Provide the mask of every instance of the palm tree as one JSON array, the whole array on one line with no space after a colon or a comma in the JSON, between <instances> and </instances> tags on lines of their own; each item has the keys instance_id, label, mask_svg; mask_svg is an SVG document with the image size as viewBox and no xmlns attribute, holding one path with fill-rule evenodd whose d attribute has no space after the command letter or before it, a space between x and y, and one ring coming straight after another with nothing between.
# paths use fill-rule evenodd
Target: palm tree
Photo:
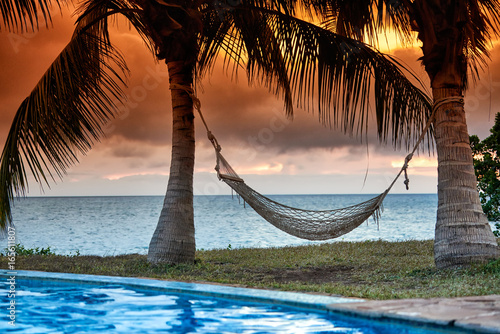
<instances>
[{"instance_id":1,"label":"palm tree","mask_svg":"<svg viewBox=\"0 0 500 334\"><path fill-rule=\"evenodd\" d=\"M382 1L362 0L357 2L341 1L330 1L327 9L330 26L342 35L361 40L365 39L375 41L375 32L393 29L404 43L412 42L415 32L422 45L422 63L429 78L436 109L433 123L438 160L438 206L434 248L436 267L443 268L467 265L475 261L499 257L498 247L487 220L481 209L481 205L476 188L476 181L469 143L463 99L470 77L477 78L478 68L484 66L488 57L488 44L499 34L500 12L500 2L493 0L397 0Z\"/></svg>"},{"instance_id":2,"label":"palm tree","mask_svg":"<svg viewBox=\"0 0 500 334\"><path fill-rule=\"evenodd\" d=\"M194 127L193 99L194 83L209 74L219 56L223 56L227 67L246 69L249 80L261 82L284 101L284 109L291 117L295 104L318 109L321 121L339 127L348 133L365 131L367 127L368 99L374 99L378 133L382 140L391 137L397 146L402 140L409 145L417 139L430 115L431 105L426 95L410 81L416 79L395 60L362 42L366 33L372 38L379 27L396 26L403 37L409 40L416 5L410 1L379 1L382 6L376 6L374 1L359 1L354 9L352 1L316 1L248 0L231 2L143 0L120 1L114 0L87 0L81 5L74 36L18 110L2 154L0 172L2 187L0 207L1 227L5 228L11 220L10 204L15 196L23 194L26 188L26 163L38 182L46 182L55 174L62 176L66 168L76 162L76 153L87 151L102 134L102 126L115 114L114 98L122 96L120 85L127 70L122 58L108 38L108 19L115 15L123 15L141 35L158 60L164 60L168 68L172 93L173 125L172 158L167 192L158 224L150 244L148 260L153 263L193 262L195 249L193 213ZM50 20L50 5L61 5L62 0L38 0L38 8L30 1L3 0L0 8L5 26L12 30L36 29L39 16ZM466 222L451 238L442 234L436 236L436 251L444 239L450 239L448 248L457 247L464 240L479 240L469 253L459 254L456 264L491 258L499 254L492 241L476 232L485 226ZM443 146L440 120L444 117L440 107L435 121L438 155L442 157ZM427 69L439 67L435 60L423 59ZM329 19L325 27L311 22L322 17ZM476 47L475 57L486 51L484 43ZM443 107L460 109L461 104L449 103ZM441 86L440 95L433 91L435 97L448 96ZM492 5L483 8L493 13L496 7Z\"/></svg>"}]
</instances>

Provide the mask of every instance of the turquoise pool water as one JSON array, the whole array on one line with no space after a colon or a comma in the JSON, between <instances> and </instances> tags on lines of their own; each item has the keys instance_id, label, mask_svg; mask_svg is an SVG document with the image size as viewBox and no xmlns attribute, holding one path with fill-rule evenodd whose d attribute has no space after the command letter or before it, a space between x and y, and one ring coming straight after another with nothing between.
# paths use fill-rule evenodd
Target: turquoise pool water
<instances>
[{"instance_id":1,"label":"turquoise pool water","mask_svg":"<svg viewBox=\"0 0 500 334\"><path fill-rule=\"evenodd\" d=\"M264 290L241 289L172 282L160 282L160 286L155 285L155 280L128 279L133 285L119 283L121 278L116 278L110 282L82 280L66 281L56 277L51 279L42 278L41 272L39 277L32 278L22 277L15 277L15 297L14 327L9 315L9 308L13 297L8 294L12 284L7 281L8 276L0 276L0 308L5 312L0 323L0 332L33 333L298 333L378 333L382 334L403 333L421 334L434 333L453 333L444 329L409 326L402 323L383 322L345 316L326 312L324 306L339 299L326 297L274 292L268 292L268 298ZM140 286L137 281L146 281L147 286Z\"/></svg>"}]
</instances>

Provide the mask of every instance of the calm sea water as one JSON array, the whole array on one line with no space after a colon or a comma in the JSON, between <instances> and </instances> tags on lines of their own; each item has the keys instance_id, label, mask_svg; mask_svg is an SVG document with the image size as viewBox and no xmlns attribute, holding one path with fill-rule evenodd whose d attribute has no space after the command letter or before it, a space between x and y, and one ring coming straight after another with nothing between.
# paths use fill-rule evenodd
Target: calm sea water
<instances>
[{"instance_id":1,"label":"calm sea water","mask_svg":"<svg viewBox=\"0 0 500 334\"><path fill-rule=\"evenodd\" d=\"M156 226L163 200L163 196L142 196L138 197L29 197L15 201L13 216L16 231L16 241L29 248L40 247L49 247L59 254L68 254L78 252L89 255L113 255L133 253L146 254L149 243ZM197 249L204 249L254 247L273 247L317 243L297 238L284 233L265 221L250 208L231 196L194 196ZM353 231L339 238L325 242L373 240L422 240L434 238L434 231L437 203L437 194L389 194L384 202L384 209L379 226L371 218ZM339 208L358 203L373 197L372 195L278 195L269 197L283 204L304 209L321 210ZM1 249L7 247L7 241L3 238Z\"/></svg>"}]
</instances>

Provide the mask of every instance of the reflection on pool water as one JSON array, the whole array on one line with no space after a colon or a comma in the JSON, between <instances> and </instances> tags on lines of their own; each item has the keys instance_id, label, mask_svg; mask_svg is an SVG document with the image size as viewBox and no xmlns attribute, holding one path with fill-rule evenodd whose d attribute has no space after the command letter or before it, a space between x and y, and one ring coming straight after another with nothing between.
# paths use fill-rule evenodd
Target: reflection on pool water
<instances>
[{"instance_id":1,"label":"reflection on pool water","mask_svg":"<svg viewBox=\"0 0 500 334\"><path fill-rule=\"evenodd\" d=\"M6 316L0 324L0 332L33 333L168 333L382 333L405 333L420 334L444 332L435 328L423 328L409 327L399 323L385 323L312 310L279 305L188 294L173 293L160 290L144 289L116 284L101 285L30 279L16 279L16 327L9 325ZM7 297L8 286L2 278L0 308L7 311L10 301Z\"/></svg>"}]
</instances>

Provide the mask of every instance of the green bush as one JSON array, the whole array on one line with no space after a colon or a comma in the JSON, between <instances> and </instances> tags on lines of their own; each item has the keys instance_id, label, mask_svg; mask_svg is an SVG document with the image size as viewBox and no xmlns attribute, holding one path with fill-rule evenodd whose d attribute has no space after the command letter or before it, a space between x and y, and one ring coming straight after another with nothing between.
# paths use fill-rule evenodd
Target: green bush
<instances>
[{"instance_id":1,"label":"green bush","mask_svg":"<svg viewBox=\"0 0 500 334\"><path fill-rule=\"evenodd\" d=\"M34 248L27 248L21 244L16 244L14 247L14 251L17 257L18 256L40 255L57 255L51 250L50 246L46 248L42 248L38 247ZM12 253L11 249L5 247L4 252L0 253L5 256L6 255L10 252L11 253Z\"/></svg>"},{"instance_id":2,"label":"green bush","mask_svg":"<svg viewBox=\"0 0 500 334\"><path fill-rule=\"evenodd\" d=\"M473 154L475 173L478 181L477 185L483 210L487 216L488 220L496 222L494 234L500 238L500 147L500 113L496 113L495 123L490 131L491 135L482 141L475 135L470 136L470 142Z\"/></svg>"}]
</instances>

